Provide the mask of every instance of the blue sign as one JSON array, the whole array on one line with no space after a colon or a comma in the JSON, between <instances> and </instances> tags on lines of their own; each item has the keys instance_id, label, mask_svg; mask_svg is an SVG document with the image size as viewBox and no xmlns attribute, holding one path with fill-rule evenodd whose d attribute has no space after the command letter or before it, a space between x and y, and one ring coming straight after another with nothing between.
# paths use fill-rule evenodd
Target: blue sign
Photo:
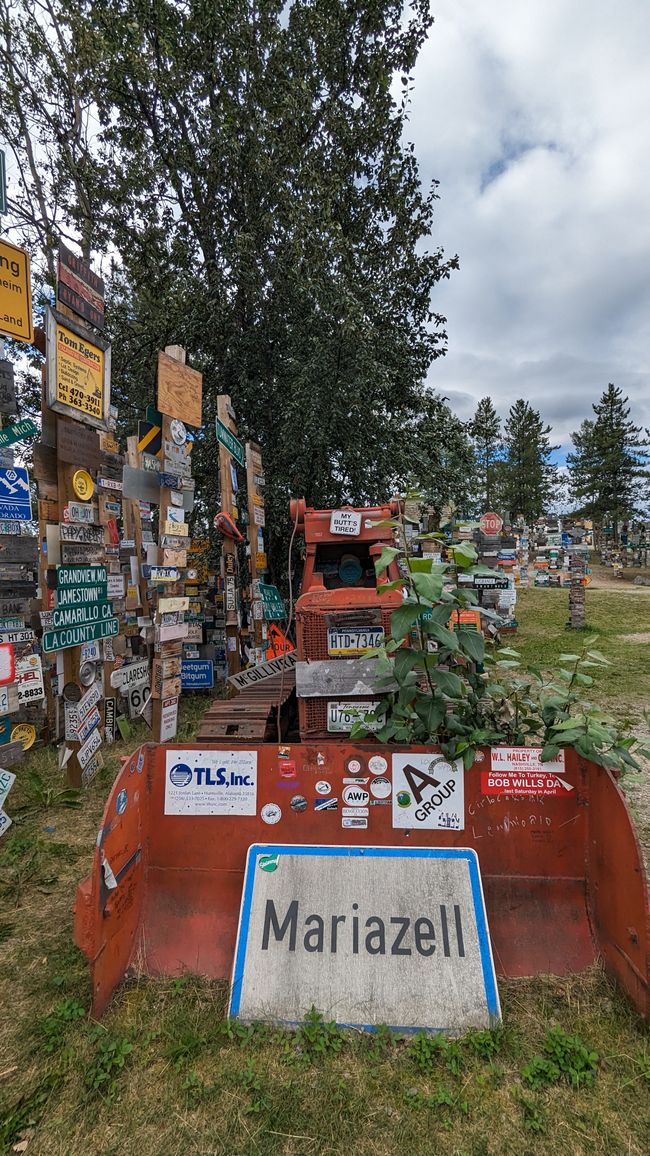
<instances>
[{"instance_id":1,"label":"blue sign","mask_svg":"<svg viewBox=\"0 0 650 1156\"><path fill-rule=\"evenodd\" d=\"M28 472L25 468L12 466L0 468L0 520L25 521L32 521L32 511Z\"/></svg>"},{"instance_id":2,"label":"blue sign","mask_svg":"<svg viewBox=\"0 0 650 1156\"><path fill-rule=\"evenodd\" d=\"M183 660L181 664L181 690L204 689L211 689L214 685L214 671L212 659L197 659L195 660Z\"/></svg>"}]
</instances>

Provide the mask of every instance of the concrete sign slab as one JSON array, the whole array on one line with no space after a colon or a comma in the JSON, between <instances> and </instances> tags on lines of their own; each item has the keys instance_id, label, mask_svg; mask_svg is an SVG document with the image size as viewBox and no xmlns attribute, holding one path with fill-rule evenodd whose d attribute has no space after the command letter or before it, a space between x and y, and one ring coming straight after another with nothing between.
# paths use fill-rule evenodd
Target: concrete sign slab
<instances>
[{"instance_id":1,"label":"concrete sign slab","mask_svg":"<svg viewBox=\"0 0 650 1156\"><path fill-rule=\"evenodd\" d=\"M249 848L240 915L229 1014L247 1021L261 1020L290 1024L301 1022L312 1005L339 1024L369 1029L383 1023L404 1031L430 1030L461 1034L470 1028L487 1028L500 1020L500 1008L477 855L472 849L308 846L263 844Z\"/></svg>"}]
</instances>

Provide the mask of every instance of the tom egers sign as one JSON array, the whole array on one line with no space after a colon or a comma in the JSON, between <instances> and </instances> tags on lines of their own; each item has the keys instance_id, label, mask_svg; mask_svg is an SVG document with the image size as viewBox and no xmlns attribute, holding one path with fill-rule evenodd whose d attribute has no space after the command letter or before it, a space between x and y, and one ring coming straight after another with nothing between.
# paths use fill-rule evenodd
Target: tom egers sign
<instances>
[{"instance_id":1,"label":"tom egers sign","mask_svg":"<svg viewBox=\"0 0 650 1156\"><path fill-rule=\"evenodd\" d=\"M230 1014L244 1019L296 1023L314 1006L341 1024L368 1028L384 1022L397 1029L463 1031L470 1027L488 1027L501 1017L476 852L464 849L272 845L251 846L248 855L231 992Z\"/></svg>"}]
</instances>

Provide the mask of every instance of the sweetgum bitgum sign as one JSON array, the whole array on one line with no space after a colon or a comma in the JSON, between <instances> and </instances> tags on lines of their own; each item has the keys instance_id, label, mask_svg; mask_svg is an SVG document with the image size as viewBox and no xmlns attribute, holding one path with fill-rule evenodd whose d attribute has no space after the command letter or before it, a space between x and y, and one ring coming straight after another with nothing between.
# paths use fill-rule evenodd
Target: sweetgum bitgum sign
<instances>
[{"instance_id":1,"label":"sweetgum bitgum sign","mask_svg":"<svg viewBox=\"0 0 650 1156\"><path fill-rule=\"evenodd\" d=\"M368 1028L384 1023L401 1030L442 1030L459 1034L470 1028L488 1028L500 1019L500 1009L476 852L470 849L254 845L248 855L232 984L230 1014L246 1020L264 1020L292 1024L301 1021L312 1006L340 1024Z\"/></svg>"}]
</instances>

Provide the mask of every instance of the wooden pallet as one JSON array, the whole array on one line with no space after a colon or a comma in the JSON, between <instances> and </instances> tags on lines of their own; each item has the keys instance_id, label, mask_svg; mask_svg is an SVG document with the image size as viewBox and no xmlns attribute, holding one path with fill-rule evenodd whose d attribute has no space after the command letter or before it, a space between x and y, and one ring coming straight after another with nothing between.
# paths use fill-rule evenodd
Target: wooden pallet
<instances>
[{"instance_id":1,"label":"wooden pallet","mask_svg":"<svg viewBox=\"0 0 650 1156\"><path fill-rule=\"evenodd\" d=\"M197 740L210 742L227 740L232 743L277 741L277 708L287 701L295 687L295 672L287 670L282 681L282 676L278 675L243 690L232 700L215 700L203 719Z\"/></svg>"}]
</instances>

